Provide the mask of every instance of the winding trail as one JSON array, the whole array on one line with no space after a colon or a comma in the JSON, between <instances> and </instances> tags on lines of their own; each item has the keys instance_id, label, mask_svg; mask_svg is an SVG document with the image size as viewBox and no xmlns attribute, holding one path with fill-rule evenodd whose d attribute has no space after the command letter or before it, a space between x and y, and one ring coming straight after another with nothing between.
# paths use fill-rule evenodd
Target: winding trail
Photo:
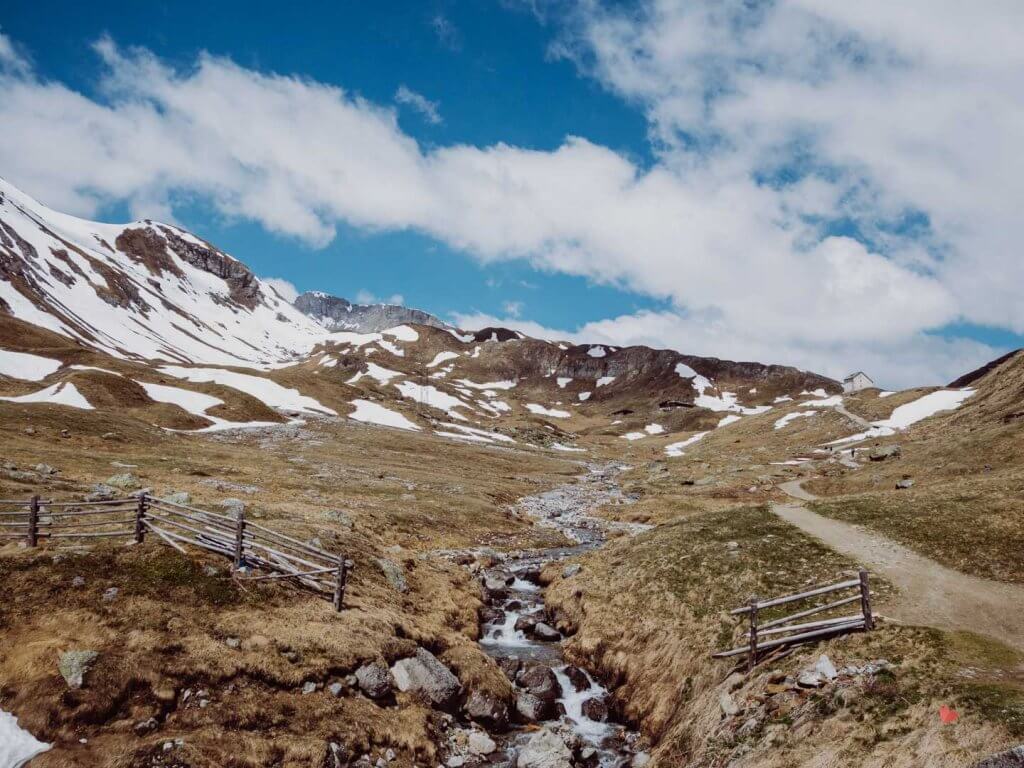
<instances>
[{"instance_id":1,"label":"winding trail","mask_svg":"<svg viewBox=\"0 0 1024 768\"><path fill-rule=\"evenodd\" d=\"M865 528L819 515L800 503L773 504L772 511L781 518L886 579L899 589L898 597L886 605L886 615L902 623L934 627L945 630L962 630L987 635L1024 652L1024 587L975 577L953 570ZM803 489L799 480L779 485L781 490L800 502L815 500L817 497Z\"/></svg>"}]
</instances>

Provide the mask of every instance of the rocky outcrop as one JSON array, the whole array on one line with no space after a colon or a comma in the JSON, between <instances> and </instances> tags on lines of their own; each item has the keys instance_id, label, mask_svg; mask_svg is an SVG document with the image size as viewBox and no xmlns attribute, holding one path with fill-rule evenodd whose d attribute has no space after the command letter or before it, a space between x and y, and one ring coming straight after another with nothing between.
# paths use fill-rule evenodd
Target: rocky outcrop
<instances>
[{"instance_id":1,"label":"rocky outcrop","mask_svg":"<svg viewBox=\"0 0 1024 768\"><path fill-rule=\"evenodd\" d=\"M295 307L331 331L350 331L362 333L377 332L400 325L409 323L444 328L448 326L434 316L420 310L389 304L354 304L345 299L317 291L303 293L294 302Z\"/></svg>"},{"instance_id":2,"label":"rocky outcrop","mask_svg":"<svg viewBox=\"0 0 1024 768\"><path fill-rule=\"evenodd\" d=\"M518 768L572 768L572 753L561 738L552 730L545 728L532 735L519 753L517 764Z\"/></svg>"}]
</instances>

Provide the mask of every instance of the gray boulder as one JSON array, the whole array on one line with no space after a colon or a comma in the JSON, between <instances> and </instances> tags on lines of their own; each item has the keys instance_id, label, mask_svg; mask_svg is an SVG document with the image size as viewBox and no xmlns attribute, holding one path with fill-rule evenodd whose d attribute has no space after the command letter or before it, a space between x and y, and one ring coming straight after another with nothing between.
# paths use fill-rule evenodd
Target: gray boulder
<instances>
[{"instance_id":1,"label":"gray boulder","mask_svg":"<svg viewBox=\"0 0 1024 768\"><path fill-rule=\"evenodd\" d=\"M378 699L388 695L391 691L394 681L390 672L386 666L378 661L360 667L355 673L356 680L361 691L370 698Z\"/></svg>"},{"instance_id":2,"label":"gray boulder","mask_svg":"<svg viewBox=\"0 0 1024 768\"><path fill-rule=\"evenodd\" d=\"M876 447L869 452L868 457L870 461L878 462L901 457L901 447L896 444Z\"/></svg>"},{"instance_id":3,"label":"gray boulder","mask_svg":"<svg viewBox=\"0 0 1024 768\"><path fill-rule=\"evenodd\" d=\"M536 664L521 671L517 677L518 684L525 690L544 701L553 704L561 694L561 688L553 670L540 664Z\"/></svg>"},{"instance_id":4,"label":"gray boulder","mask_svg":"<svg viewBox=\"0 0 1024 768\"><path fill-rule=\"evenodd\" d=\"M385 558L377 558L376 561L392 588L401 593L406 593L408 590L408 585L406 581L402 567L393 561Z\"/></svg>"},{"instance_id":5,"label":"gray boulder","mask_svg":"<svg viewBox=\"0 0 1024 768\"><path fill-rule=\"evenodd\" d=\"M914 480L911 478L903 478L898 481L895 485L896 489L908 489L914 486Z\"/></svg>"},{"instance_id":6,"label":"gray boulder","mask_svg":"<svg viewBox=\"0 0 1024 768\"><path fill-rule=\"evenodd\" d=\"M553 716L555 709L552 702L543 700L531 693L524 691L517 694L515 705L516 711L520 718L528 722L538 722L549 719Z\"/></svg>"},{"instance_id":7,"label":"gray boulder","mask_svg":"<svg viewBox=\"0 0 1024 768\"><path fill-rule=\"evenodd\" d=\"M227 498L221 501L221 505L230 516L237 517L243 514L246 507L245 502L237 498Z\"/></svg>"},{"instance_id":8,"label":"gray boulder","mask_svg":"<svg viewBox=\"0 0 1024 768\"><path fill-rule=\"evenodd\" d=\"M425 649L418 647L415 656L398 661L391 667L391 674L398 689L403 692L420 692L436 706L447 709L454 705L462 688L457 677L431 653Z\"/></svg>"},{"instance_id":9,"label":"gray boulder","mask_svg":"<svg viewBox=\"0 0 1024 768\"><path fill-rule=\"evenodd\" d=\"M110 477L106 481L106 485L123 490L133 490L140 487L139 480L134 474L128 472L114 475Z\"/></svg>"},{"instance_id":10,"label":"gray boulder","mask_svg":"<svg viewBox=\"0 0 1024 768\"><path fill-rule=\"evenodd\" d=\"M173 492L168 494L165 498L168 501L174 504L187 505L191 504L191 495L187 492L180 491L182 492Z\"/></svg>"},{"instance_id":11,"label":"gray boulder","mask_svg":"<svg viewBox=\"0 0 1024 768\"><path fill-rule=\"evenodd\" d=\"M567 579L572 577L578 574L582 570L582 566L578 563L574 563L565 567L562 572L562 578Z\"/></svg>"},{"instance_id":12,"label":"gray boulder","mask_svg":"<svg viewBox=\"0 0 1024 768\"><path fill-rule=\"evenodd\" d=\"M545 728L533 734L518 754L517 768L572 768L572 753L560 736L550 729Z\"/></svg>"},{"instance_id":13,"label":"gray boulder","mask_svg":"<svg viewBox=\"0 0 1024 768\"><path fill-rule=\"evenodd\" d=\"M60 654L58 660L58 670L70 688L77 689L82 687L85 675L93 663L99 656L98 652L90 650L71 650Z\"/></svg>"},{"instance_id":14,"label":"gray boulder","mask_svg":"<svg viewBox=\"0 0 1024 768\"><path fill-rule=\"evenodd\" d=\"M108 501L117 497L117 490L108 484L100 483L93 486L93 490L84 497L85 501L89 502L100 501Z\"/></svg>"},{"instance_id":15,"label":"gray boulder","mask_svg":"<svg viewBox=\"0 0 1024 768\"><path fill-rule=\"evenodd\" d=\"M493 730L506 730L509 719L508 709L504 701L488 693L474 690L469 695L463 707L465 713L468 718L483 723Z\"/></svg>"},{"instance_id":16,"label":"gray boulder","mask_svg":"<svg viewBox=\"0 0 1024 768\"><path fill-rule=\"evenodd\" d=\"M544 622L537 622L532 628L532 633L538 640L553 642L561 639L561 634L555 629Z\"/></svg>"}]
</instances>

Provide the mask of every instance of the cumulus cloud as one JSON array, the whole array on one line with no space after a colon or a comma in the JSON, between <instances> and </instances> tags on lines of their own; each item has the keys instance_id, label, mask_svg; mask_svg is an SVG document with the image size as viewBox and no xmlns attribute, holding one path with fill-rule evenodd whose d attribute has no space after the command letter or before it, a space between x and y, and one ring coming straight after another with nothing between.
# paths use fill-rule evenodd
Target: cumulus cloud
<instances>
[{"instance_id":1,"label":"cumulus cloud","mask_svg":"<svg viewBox=\"0 0 1024 768\"><path fill-rule=\"evenodd\" d=\"M412 90L403 84L397 90L395 94L395 101L400 104L408 106L421 114L428 123L436 125L443 121L439 111L439 103L435 101L431 101L421 94Z\"/></svg>"},{"instance_id":2,"label":"cumulus cloud","mask_svg":"<svg viewBox=\"0 0 1024 768\"><path fill-rule=\"evenodd\" d=\"M267 277L263 277L261 280L272 287L279 295L289 303L293 303L300 293L293 283L283 278Z\"/></svg>"},{"instance_id":3,"label":"cumulus cloud","mask_svg":"<svg viewBox=\"0 0 1024 768\"><path fill-rule=\"evenodd\" d=\"M578 329L690 351L792 363L843 374L848 367L933 382L988 351L980 345L936 340L925 331L964 320L1024 331L1024 306L1015 295L1024 274L1016 202L1024 198L1024 155L1009 146L1013 126L1022 124L1022 56L988 13L967 14L958 7L868 2L885 23L860 10L801 0L762 6L650 1L642 13L625 15L590 2L567 25L561 51L602 84L641 105L650 123L658 161L645 169L606 147L572 135L550 152L499 145L422 147L398 126L395 112L325 83L248 69L205 53L187 70L176 70L145 50L120 48L107 38L95 46L106 67L95 99L37 75L27 65L0 71L0 166L8 179L55 207L88 216L110 201L126 201L137 215L171 215L179 192L204 199L223 215L254 220L271 230L320 246L333 239L338 221L373 231L414 229L485 262L514 259L661 299L671 311L614 318ZM960 23L964 34L942 35Z\"/></svg>"}]
</instances>

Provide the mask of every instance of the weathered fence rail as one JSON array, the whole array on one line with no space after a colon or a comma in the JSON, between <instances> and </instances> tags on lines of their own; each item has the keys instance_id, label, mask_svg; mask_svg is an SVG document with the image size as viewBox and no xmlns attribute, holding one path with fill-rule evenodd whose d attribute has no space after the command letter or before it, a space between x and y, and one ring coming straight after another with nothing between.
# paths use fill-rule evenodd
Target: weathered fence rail
<instances>
[{"instance_id":1,"label":"weathered fence rail","mask_svg":"<svg viewBox=\"0 0 1024 768\"><path fill-rule=\"evenodd\" d=\"M185 553L185 545L195 546L231 559L234 567L234 578L245 581L286 580L331 601L336 611L341 611L348 575L353 563L345 557L250 521L242 512L233 516L192 507L142 493L132 497L99 501L64 502L41 499L38 495L26 500L0 500L0 544L23 540L28 547L36 547L43 541L109 538L126 538L142 544L150 532L163 543ZM267 571L264 575L245 576L253 570Z\"/></svg>"},{"instance_id":2,"label":"weathered fence rail","mask_svg":"<svg viewBox=\"0 0 1024 768\"><path fill-rule=\"evenodd\" d=\"M799 593L766 600L752 599L747 605L732 610L731 615L745 615L749 620L747 645L711 654L715 658L726 658L746 653L748 657L748 669L752 670L756 664L760 653L787 645L808 642L828 636L859 630L869 631L875 627L871 607L868 571L860 570L857 578L844 581ZM845 590L856 590L856 594L820 604L760 623L762 612L792 603L809 600ZM831 617L810 621L800 621L809 617L833 611L851 603L859 603L860 611L852 615Z\"/></svg>"}]
</instances>

